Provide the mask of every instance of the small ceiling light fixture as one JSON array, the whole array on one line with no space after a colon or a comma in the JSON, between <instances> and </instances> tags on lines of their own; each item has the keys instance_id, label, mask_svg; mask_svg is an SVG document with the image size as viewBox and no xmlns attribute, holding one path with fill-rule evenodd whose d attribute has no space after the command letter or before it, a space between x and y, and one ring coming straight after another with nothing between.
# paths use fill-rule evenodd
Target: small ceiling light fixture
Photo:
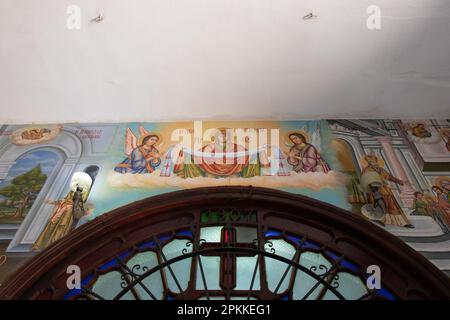
<instances>
[{"instance_id":1,"label":"small ceiling light fixture","mask_svg":"<svg viewBox=\"0 0 450 320\"><path fill-rule=\"evenodd\" d=\"M90 20L92 22L100 23L101 22L104 20L104 16L103 18L102 14L98 14L96 17Z\"/></svg>"},{"instance_id":2,"label":"small ceiling light fixture","mask_svg":"<svg viewBox=\"0 0 450 320\"><path fill-rule=\"evenodd\" d=\"M311 12L311 13L306 14L308 15L303 16L303 20L310 20L315 19L318 17L315 15Z\"/></svg>"}]
</instances>

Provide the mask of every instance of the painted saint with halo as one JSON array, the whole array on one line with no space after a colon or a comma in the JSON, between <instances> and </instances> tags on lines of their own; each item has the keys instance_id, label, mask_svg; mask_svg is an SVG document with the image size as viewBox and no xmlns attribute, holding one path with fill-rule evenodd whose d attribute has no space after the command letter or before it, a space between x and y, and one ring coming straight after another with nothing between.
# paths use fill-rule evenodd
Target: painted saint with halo
<instances>
[{"instance_id":1,"label":"painted saint with halo","mask_svg":"<svg viewBox=\"0 0 450 320\"><path fill-rule=\"evenodd\" d=\"M140 135L139 140L129 127L126 130L126 138L125 149L127 157L113 169L120 173L126 173L141 174L154 172L161 164L161 155L158 148L162 145L161 136L150 132L141 126L138 128ZM159 144L157 148L157 143Z\"/></svg>"}]
</instances>

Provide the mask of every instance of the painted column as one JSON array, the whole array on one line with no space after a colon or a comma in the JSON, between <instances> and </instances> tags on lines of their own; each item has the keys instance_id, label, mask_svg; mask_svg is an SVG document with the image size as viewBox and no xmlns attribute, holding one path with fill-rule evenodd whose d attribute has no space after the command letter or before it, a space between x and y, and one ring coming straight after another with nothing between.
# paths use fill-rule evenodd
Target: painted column
<instances>
[{"instance_id":1,"label":"painted column","mask_svg":"<svg viewBox=\"0 0 450 320\"><path fill-rule=\"evenodd\" d=\"M414 195L415 190L412 187L409 181L406 173L392 146L391 141L391 137L386 136L376 137L376 138L381 144L384 151L391 165L393 170L397 176L397 178L401 179L405 184L401 188L400 197L404 205L408 207L413 207Z\"/></svg>"}]
</instances>

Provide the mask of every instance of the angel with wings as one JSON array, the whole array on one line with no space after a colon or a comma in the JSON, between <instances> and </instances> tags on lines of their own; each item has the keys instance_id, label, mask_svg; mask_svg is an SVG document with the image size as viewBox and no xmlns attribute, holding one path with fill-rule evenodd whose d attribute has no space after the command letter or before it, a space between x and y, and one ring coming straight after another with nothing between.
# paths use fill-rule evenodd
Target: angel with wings
<instances>
[{"instance_id":1,"label":"angel with wings","mask_svg":"<svg viewBox=\"0 0 450 320\"><path fill-rule=\"evenodd\" d=\"M131 173L135 174L152 173L161 163L161 156L159 151L155 145L162 140L158 134L151 133L141 126L139 128L140 138L138 139L133 133L130 128L127 128L126 133L126 144L125 149L128 157L114 168L115 171L121 173Z\"/></svg>"}]
</instances>

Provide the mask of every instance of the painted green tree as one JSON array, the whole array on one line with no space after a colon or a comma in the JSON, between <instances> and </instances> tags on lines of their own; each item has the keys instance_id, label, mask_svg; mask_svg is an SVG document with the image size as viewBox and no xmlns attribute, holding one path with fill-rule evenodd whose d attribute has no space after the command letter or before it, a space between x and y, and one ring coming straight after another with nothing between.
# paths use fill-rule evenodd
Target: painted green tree
<instances>
[{"instance_id":1,"label":"painted green tree","mask_svg":"<svg viewBox=\"0 0 450 320\"><path fill-rule=\"evenodd\" d=\"M35 199L38 194L43 186L45 182L47 177L42 171L40 164L39 164L27 172L17 176L12 180L10 184L0 189L0 195L1 195L18 204L18 206L14 216L10 217L13 219L21 218L25 210L31 201Z\"/></svg>"}]
</instances>

